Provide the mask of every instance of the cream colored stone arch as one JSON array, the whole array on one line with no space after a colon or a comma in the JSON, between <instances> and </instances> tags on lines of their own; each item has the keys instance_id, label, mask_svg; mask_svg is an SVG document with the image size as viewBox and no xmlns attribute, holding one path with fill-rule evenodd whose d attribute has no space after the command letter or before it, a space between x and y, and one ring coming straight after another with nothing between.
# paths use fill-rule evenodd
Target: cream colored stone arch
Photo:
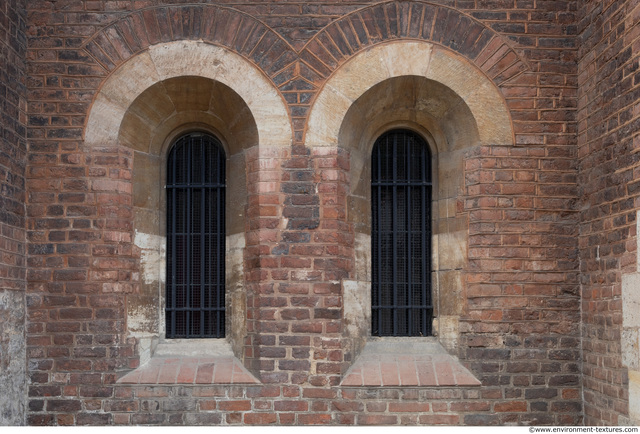
<instances>
[{"instance_id":1,"label":"cream colored stone arch","mask_svg":"<svg viewBox=\"0 0 640 434\"><path fill-rule=\"evenodd\" d=\"M292 132L287 110L283 100L274 86L254 65L239 55L224 48L197 41L177 41L151 46L148 50L133 57L111 74L103 85L95 98L89 114L85 131L85 145L92 146L117 143L120 126L127 110L138 96L151 86L166 79L185 76L195 76L208 78L221 83L236 91L250 109L258 128L259 142L261 146L287 146L291 144Z\"/></svg>"},{"instance_id":2,"label":"cream colored stone arch","mask_svg":"<svg viewBox=\"0 0 640 434\"><path fill-rule=\"evenodd\" d=\"M354 102L368 90L387 79L404 76L418 76L437 82L449 88L465 101L476 121L478 128L480 144L491 144L506 145L515 143L509 112L503 96L491 80L478 68L454 52L427 42L397 41L375 46L356 55L336 71L328 80L318 95L311 110L305 142L308 147L337 145L339 133L345 115Z\"/></svg>"},{"instance_id":3,"label":"cream colored stone arch","mask_svg":"<svg viewBox=\"0 0 640 434\"><path fill-rule=\"evenodd\" d=\"M362 350L370 333L370 250L370 152L376 138L385 131L395 128L408 128L423 136L431 146L434 177L432 212L433 239L432 278L435 306L434 329L440 342L452 353L458 353L459 320L466 310L466 296L464 288L464 271L467 262L468 240L468 223L466 217L457 214L457 203L464 191L464 159L466 150L483 145L513 145L514 137L511 120L505 100L497 87L478 67L450 50L427 42L409 41L395 41L372 47L354 56L330 77L318 95L312 108L305 140L308 147L341 147L350 151L350 191L348 197L348 218L355 231L355 279L343 282L346 329L353 343L352 350L356 355Z\"/></svg>"}]
</instances>

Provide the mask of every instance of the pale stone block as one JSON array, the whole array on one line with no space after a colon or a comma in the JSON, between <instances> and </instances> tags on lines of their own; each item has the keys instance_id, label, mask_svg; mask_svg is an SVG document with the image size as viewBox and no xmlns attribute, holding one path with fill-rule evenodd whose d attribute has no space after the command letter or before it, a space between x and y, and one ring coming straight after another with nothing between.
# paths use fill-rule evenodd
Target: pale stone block
<instances>
[{"instance_id":1,"label":"pale stone block","mask_svg":"<svg viewBox=\"0 0 640 434\"><path fill-rule=\"evenodd\" d=\"M621 342L622 364L628 368L637 370L640 369L640 346L638 329L631 329L623 328L621 336Z\"/></svg>"},{"instance_id":2,"label":"pale stone block","mask_svg":"<svg viewBox=\"0 0 640 434\"><path fill-rule=\"evenodd\" d=\"M474 65L448 50L440 48L434 48L431 57L431 63L426 77L442 84L453 90L459 96L466 101L470 96L476 92L478 88L488 81L488 78Z\"/></svg>"},{"instance_id":3,"label":"pale stone block","mask_svg":"<svg viewBox=\"0 0 640 434\"><path fill-rule=\"evenodd\" d=\"M481 116L491 112L484 107L482 110L473 112L467 104L461 100L457 99L458 104L452 104L452 106L441 119L439 123L447 139L447 151L455 152L477 146L481 143L481 132L479 131L478 120ZM472 97L469 101L473 101Z\"/></svg>"},{"instance_id":4,"label":"pale stone block","mask_svg":"<svg viewBox=\"0 0 640 434\"><path fill-rule=\"evenodd\" d=\"M358 353L364 344L365 336L370 335L371 313L371 283L353 280L343 280L342 285L344 305L344 316L347 330L347 334L355 340L356 353Z\"/></svg>"},{"instance_id":5,"label":"pale stone block","mask_svg":"<svg viewBox=\"0 0 640 434\"><path fill-rule=\"evenodd\" d=\"M464 267L466 263L467 251L467 233L464 231L454 231L456 232L443 233L433 236L437 238L438 250L438 255L439 269L443 270L460 269Z\"/></svg>"},{"instance_id":6,"label":"pale stone block","mask_svg":"<svg viewBox=\"0 0 640 434\"><path fill-rule=\"evenodd\" d=\"M434 45L423 42L401 42L386 44L376 47L379 52L379 56L383 58L389 71L390 77L396 77L406 75L427 76L430 65L431 57ZM402 44L401 50L396 46Z\"/></svg>"},{"instance_id":7,"label":"pale stone block","mask_svg":"<svg viewBox=\"0 0 640 434\"><path fill-rule=\"evenodd\" d=\"M160 309L159 296L159 285L148 285L143 283L141 293L127 296L127 324L129 335L133 337L156 337L160 327L164 322L164 309Z\"/></svg>"},{"instance_id":8,"label":"pale stone block","mask_svg":"<svg viewBox=\"0 0 640 434\"><path fill-rule=\"evenodd\" d=\"M159 209L160 203L160 193L162 189L158 180L160 176L160 170L161 159L155 156L139 152L134 153L134 171L133 196L134 206L154 210Z\"/></svg>"},{"instance_id":9,"label":"pale stone block","mask_svg":"<svg viewBox=\"0 0 640 434\"><path fill-rule=\"evenodd\" d=\"M227 316L227 339L232 347L235 354L241 355L246 333L246 292L244 286L244 264L243 260L244 250L246 242L244 232L226 236L225 275Z\"/></svg>"},{"instance_id":10,"label":"pale stone block","mask_svg":"<svg viewBox=\"0 0 640 434\"><path fill-rule=\"evenodd\" d=\"M459 351L458 342L460 333L459 328L459 317L453 316L439 315L434 321L434 327L437 331L438 339L441 344L451 353L455 354Z\"/></svg>"},{"instance_id":11,"label":"pale stone block","mask_svg":"<svg viewBox=\"0 0 640 434\"><path fill-rule=\"evenodd\" d=\"M362 281L371 282L371 235L356 232L355 237L356 270L356 278L358 281Z\"/></svg>"},{"instance_id":12,"label":"pale stone block","mask_svg":"<svg viewBox=\"0 0 640 434\"><path fill-rule=\"evenodd\" d=\"M156 130L157 125L154 124L132 112L128 111L125 115L121 124L118 136L119 142L121 145L126 146L133 150L145 152L149 150L149 138L153 137Z\"/></svg>"},{"instance_id":13,"label":"pale stone block","mask_svg":"<svg viewBox=\"0 0 640 434\"><path fill-rule=\"evenodd\" d=\"M456 208L457 198L445 198L438 201L438 212L437 216L441 219L451 218L456 216Z\"/></svg>"},{"instance_id":14,"label":"pale stone block","mask_svg":"<svg viewBox=\"0 0 640 434\"><path fill-rule=\"evenodd\" d=\"M493 83L486 82L477 88L476 92L467 99L466 101L474 116L480 136L482 144L508 145L513 144L515 140L513 135L509 111L503 99L496 96L497 92Z\"/></svg>"},{"instance_id":15,"label":"pale stone block","mask_svg":"<svg viewBox=\"0 0 640 434\"><path fill-rule=\"evenodd\" d=\"M450 152L442 152L438 154L438 198L441 200L447 198L457 198L461 192L464 184L463 156L461 151L452 151Z\"/></svg>"},{"instance_id":16,"label":"pale stone block","mask_svg":"<svg viewBox=\"0 0 640 434\"><path fill-rule=\"evenodd\" d=\"M161 309L160 298L160 293L165 281L166 238L163 236L144 233L136 229L133 243L140 249L140 265L141 289L140 294L128 296L127 307L127 320L129 333L135 337L157 336L161 322L160 316L165 312Z\"/></svg>"},{"instance_id":17,"label":"pale stone block","mask_svg":"<svg viewBox=\"0 0 640 434\"><path fill-rule=\"evenodd\" d=\"M0 375L0 426L13 425L20 425L24 423L25 401L28 386L31 382L28 372L36 369L34 359L29 360L29 368L25 362L27 355L25 336L25 324L26 304L24 291L15 291L2 288L0 292Z\"/></svg>"},{"instance_id":18,"label":"pale stone block","mask_svg":"<svg viewBox=\"0 0 640 434\"><path fill-rule=\"evenodd\" d=\"M140 358L140 366L141 366L149 362L153 353L154 348L157 343L157 338L149 336L142 336L138 338L138 350Z\"/></svg>"},{"instance_id":19,"label":"pale stone block","mask_svg":"<svg viewBox=\"0 0 640 434\"><path fill-rule=\"evenodd\" d=\"M234 357L233 353L229 344L225 339L172 339L171 340L159 342L154 352L154 357L169 357L173 356L184 357Z\"/></svg>"},{"instance_id":20,"label":"pale stone block","mask_svg":"<svg viewBox=\"0 0 640 434\"><path fill-rule=\"evenodd\" d=\"M225 259L226 263L226 278L227 282L232 282L235 284L230 286L234 287L238 284L241 284L243 279L243 257L245 245L245 237L244 233L239 233L237 234L226 236L226 255Z\"/></svg>"},{"instance_id":21,"label":"pale stone block","mask_svg":"<svg viewBox=\"0 0 640 434\"><path fill-rule=\"evenodd\" d=\"M148 52L143 52L126 62L112 73L108 80L105 82L100 91L101 95L112 101L121 107L127 107L145 90L161 80L150 55Z\"/></svg>"},{"instance_id":22,"label":"pale stone block","mask_svg":"<svg viewBox=\"0 0 640 434\"><path fill-rule=\"evenodd\" d=\"M445 85L450 88L463 99L470 109L477 124L482 144L496 144L503 145L512 144L514 140L511 125L511 120L503 97L493 83L479 70L475 66L450 52L437 48L433 50L431 64L427 77Z\"/></svg>"},{"instance_id":23,"label":"pale stone block","mask_svg":"<svg viewBox=\"0 0 640 434\"><path fill-rule=\"evenodd\" d=\"M640 210L638 210L636 214L636 233L637 253L637 270L640 274ZM640 110L640 103L638 106Z\"/></svg>"},{"instance_id":24,"label":"pale stone block","mask_svg":"<svg viewBox=\"0 0 640 434\"><path fill-rule=\"evenodd\" d=\"M89 146L93 146L112 145L117 143L120 125L126 111L126 108L118 105L101 94L99 94L94 101L91 108L85 130L85 144Z\"/></svg>"},{"instance_id":25,"label":"pale stone block","mask_svg":"<svg viewBox=\"0 0 640 434\"><path fill-rule=\"evenodd\" d=\"M367 91L367 90L391 76L387 67L387 58L390 53L383 51L380 46L364 51L348 61L347 63L337 70L333 77L331 77L327 84L334 92L341 94L350 100L354 101Z\"/></svg>"},{"instance_id":26,"label":"pale stone block","mask_svg":"<svg viewBox=\"0 0 640 434\"><path fill-rule=\"evenodd\" d=\"M308 129L306 137L306 146L310 147L325 146L336 146L338 143L338 136L341 124L345 114L352 104L352 100L342 94L337 92L331 87L325 86L324 90L319 94L314 105L308 121Z\"/></svg>"},{"instance_id":27,"label":"pale stone block","mask_svg":"<svg viewBox=\"0 0 640 434\"><path fill-rule=\"evenodd\" d=\"M159 209L151 209L135 207L134 222L134 228L138 231L142 233L158 235L164 235L165 227L161 225L161 221L163 221L164 215Z\"/></svg>"},{"instance_id":28,"label":"pale stone block","mask_svg":"<svg viewBox=\"0 0 640 434\"><path fill-rule=\"evenodd\" d=\"M223 48L197 41L184 41L184 40L150 46L148 52L157 71L160 80L187 75L207 77L216 80L217 75L228 68L234 66L229 66L226 59L228 51Z\"/></svg>"},{"instance_id":29,"label":"pale stone block","mask_svg":"<svg viewBox=\"0 0 640 434\"><path fill-rule=\"evenodd\" d=\"M142 279L145 284L165 283L165 266L166 244L166 237L157 235L141 233L135 230L134 244L141 249L141 256L140 263L142 274Z\"/></svg>"},{"instance_id":30,"label":"pale stone block","mask_svg":"<svg viewBox=\"0 0 640 434\"><path fill-rule=\"evenodd\" d=\"M438 297L439 315L459 315L463 313L464 302L462 294L463 287L462 280L462 275L460 270L444 270L438 272Z\"/></svg>"},{"instance_id":31,"label":"pale stone block","mask_svg":"<svg viewBox=\"0 0 640 434\"><path fill-rule=\"evenodd\" d=\"M228 198L234 198L226 201L226 228L227 234L244 234L245 224L245 220L244 215L247 202L247 191L245 171L245 161L244 154L237 154L228 158L227 163L227 173L234 174L242 174L242 176L230 176L227 180L227 189L226 194Z\"/></svg>"},{"instance_id":32,"label":"pale stone block","mask_svg":"<svg viewBox=\"0 0 640 434\"><path fill-rule=\"evenodd\" d=\"M622 275L622 300L623 322L623 328L636 328L640 327L640 273L632 273L634 274Z\"/></svg>"},{"instance_id":33,"label":"pale stone block","mask_svg":"<svg viewBox=\"0 0 640 434\"><path fill-rule=\"evenodd\" d=\"M640 425L640 372L633 370L629 370L628 374L629 378L629 416L633 421L635 425Z\"/></svg>"}]
</instances>

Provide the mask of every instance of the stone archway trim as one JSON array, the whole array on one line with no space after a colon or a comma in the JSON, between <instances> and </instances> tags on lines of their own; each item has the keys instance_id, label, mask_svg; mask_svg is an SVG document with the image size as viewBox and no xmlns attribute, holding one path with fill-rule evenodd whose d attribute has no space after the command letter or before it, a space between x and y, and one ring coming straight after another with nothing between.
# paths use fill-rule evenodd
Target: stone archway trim
<instances>
[{"instance_id":1,"label":"stone archway trim","mask_svg":"<svg viewBox=\"0 0 640 434\"><path fill-rule=\"evenodd\" d=\"M227 85L241 96L254 116L258 129L260 145L269 146L285 146L290 144L292 135L287 109L281 97L270 81L252 64L241 56L224 48L197 41L178 41L153 45L147 50L131 58L112 73L104 83L95 99L88 118L85 130L85 145L96 146L116 143L120 126L128 108L141 93L154 84L169 78L184 76L199 76L209 78Z\"/></svg>"},{"instance_id":2,"label":"stone archway trim","mask_svg":"<svg viewBox=\"0 0 640 434\"><path fill-rule=\"evenodd\" d=\"M311 110L305 142L308 147L336 146L342 121L354 101L378 83L390 78L415 75L433 80L450 88L463 99L470 109L477 124L481 144L509 145L514 143L514 136L510 115L502 94L491 80L475 66L457 54L447 49L427 42L411 41L397 41L375 46L354 56L333 74L319 93Z\"/></svg>"}]
</instances>

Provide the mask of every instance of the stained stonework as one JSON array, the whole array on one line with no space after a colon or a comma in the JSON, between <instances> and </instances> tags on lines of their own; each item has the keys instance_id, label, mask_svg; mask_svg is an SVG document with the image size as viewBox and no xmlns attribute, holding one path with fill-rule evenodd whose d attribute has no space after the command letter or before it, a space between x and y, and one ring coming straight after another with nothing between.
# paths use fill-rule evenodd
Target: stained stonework
<instances>
[{"instance_id":1,"label":"stained stonework","mask_svg":"<svg viewBox=\"0 0 640 434\"><path fill-rule=\"evenodd\" d=\"M27 162L27 116L26 1L9 1L0 5L0 205L0 391L0 425L25 425L27 406L26 397L29 378L27 370L26 335L27 302L25 296L26 283L27 247L25 220L25 169ZM34 246L29 254L49 250L50 246Z\"/></svg>"},{"instance_id":2,"label":"stained stonework","mask_svg":"<svg viewBox=\"0 0 640 434\"><path fill-rule=\"evenodd\" d=\"M26 412L25 403L26 381L27 382L25 361L26 351L24 317L25 319L25 297L23 291L3 290L0 294L0 380L3 392L0 401L0 425L23 425Z\"/></svg>"},{"instance_id":3,"label":"stained stonework","mask_svg":"<svg viewBox=\"0 0 640 434\"><path fill-rule=\"evenodd\" d=\"M526 423L577 423L580 419L578 364L571 352L577 347L576 294L559 308L555 298L576 285L575 262L559 263L573 247L541 235L573 224L570 206L545 189L550 173L571 175L572 168L558 163L570 158L571 141L561 142L558 127L570 135L572 118L562 113L545 125L532 118L543 116L546 105L520 97L542 93L542 62L526 50L532 42L523 37L517 44L484 21L458 9L432 3L391 1L371 4L321 24L305 46L288 40L234 5L160 5L116 14L76 44L77 72L90 91L90 105L60 108L80 110L83 128L52 128L54 120L34 129L34 134L61 136L61 157L42 155L31 164L32 187L44 195L53 188L35 181L60 166L73 194L52 197L72 219L68 228L60 219L43 234L69 255L75 267L48 280L46 263L32 279L48 291L74 295L75 310L67 311L57 305L48 309L51 327L57 367L34 370L39 375L63 368L69 377L54 377L52 385L79 390L79 396L33 398L32 424L221 423L225 424ZM424 136L434 156L433 271L437 348L458 357L473 381L441 384L435 390L397 390L390 382L375 390L340 387L342 377L369 347L369 153L376 136L400 125ZM227 220L228 345L234 356L262 385L188 385L190 397L171 402L179 387L160 382L170 371L147 369L171 343L163 339L163 160L175 136L196 129L218 135L229 157ZM202 374L181 377L215 382L215 359L200 366L183 360L180 366L198 366ZM88 388L76 373L84 369L101 376ZM140 400L148 391L159 398L155 413ZM549 345L524 364L541 338ZM123 374L145 381L116 383ZM570 27L555 35L573 41ZM572 85L568 79L561 87L570 99ZM567 361L555 367L556 356L567 353ZM42 97L35 82L31 95ZM576 71L555 71L569 78ZM145 392L143 382L154 385Z\"/></svg>"},{"instance_id":4,"label":"stained stonework","mask_svg":"<svg viewBox=\"0 0 640 434\"><path fill-rule=\"evenodd\" d=\"M624 424L640 420L638 288L638 85L639 6L637 1L516 0L254 1L6 1L0 6L0 373L0 424L61 425L517 425ZM371 338L371 150L376 138L394 128L410 129L429 143L433 176L431 235L434 336L408 340ZM199 131L218 136L227 156L226 243L226 338L217 341L171 340L164 337L166 154L179 135ZM366 374L373 367L386 375Z\"/></svg>"}]
</instances>

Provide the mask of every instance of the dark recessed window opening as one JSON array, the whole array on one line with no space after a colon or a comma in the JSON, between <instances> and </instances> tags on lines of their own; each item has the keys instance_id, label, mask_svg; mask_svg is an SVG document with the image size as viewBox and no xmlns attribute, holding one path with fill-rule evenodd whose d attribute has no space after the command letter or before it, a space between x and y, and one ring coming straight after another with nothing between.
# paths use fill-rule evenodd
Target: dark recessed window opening
<instances>
[{"instance_id":1,"label":"dark recessed window opening","mask_svg":"<svg viewBox=\"0 0 640 434\"><path fill-rule=\"evenodd\" d=\"M431 292L431 193L432 189L431 158L427 143L415 133L405 130L394 130L384 134L375 142L372 153L371 197L372 225L372 336L431 336L432 330L433 306Z\"/></svg>"},{"instance_id":2,"label":"dark recessed window opening","mask_svg":"<svg viewBox=\"0 0 640 434\"><path fill-rule=\"evenodd\" d=\"M222 338L225 334L225 154L220 141L211 135L198 133L183 136L176 141L169 154L167 164L167 207L166 338Z\"/></svg>"}]
</instances>

